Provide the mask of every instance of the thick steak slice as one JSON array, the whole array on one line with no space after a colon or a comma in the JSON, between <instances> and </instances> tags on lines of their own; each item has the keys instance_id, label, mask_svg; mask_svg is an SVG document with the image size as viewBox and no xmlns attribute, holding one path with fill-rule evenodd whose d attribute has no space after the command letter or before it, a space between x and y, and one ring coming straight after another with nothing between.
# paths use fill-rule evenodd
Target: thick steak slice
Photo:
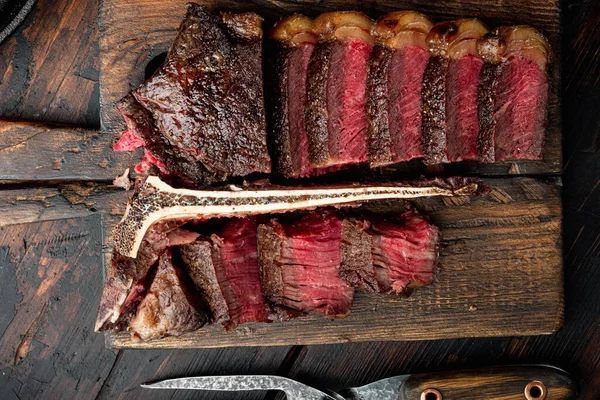
<instances>
[{"instance_id":1,"label":"thick steak slice","mask_svg":"<svg viewBox=\"0 0 600 400\"><path fill-rule=\"evenodd\" d=\"M269 308L264 298L259 273L257 255L257 221L252 218L233 218L220 233L211 235L212 247L212 258L217 278L229 310L229 321L223 323L228 330L234 328L238 325L247 322L268 322L270 314Z\"/></svg>"},{"instance_id":2,"label":"thick steak slice","mask_svg":"<svg viewBox=\"0 0 600 400\"><path fill-rule=\"evenodd\" d=\"M545 38L533 28L525 26L498 28L498 33L503 39L506 44L505 60L502 65L498 83L495 107L495 161L502 161L510 159L528 159L537 160L542 159L542 151L545 133L549 84L546 68L549 57L549 45Z\"/></svg>"},{"instance_id":3,"label":"thick steak slice","mask_svg":"<svg viewBox=\"0 0 600 400\"><path fill-rule=\"evenodd\" d=\"M296 14L278 22L271 32L271 37L277 42L278 50L275 72L275 92L277 100L275 103L273 135L274 161L274 169L280 175L287 178L309 177L312 170L308 157L308 139L306 129L304 106L306 102L306 81L309 62L317 40L316 35L312 31L312 19Z\"/></svg>"},{"instance_id":4,"label":"thick steak slice","mask_svg":"<svg viewBox=\"0 0 600 400\"><path fill-rule=\"evenodd\" d=\"M399 11L385 16L379 19L373 31L376 43L370 63L368 81L368 98L367 102L369 162L372 167L382 166L422 157L421 124L423 75L429 58L429 52L425 39L433 24L424 15L410 11Z\"/></svg>"},{"instance_id":5,"label":"thick steak slice","mask_svg":"<svg viewBox=\"0 0 600 400\"><path fill-rule=\"evenodd\" d=\"M367 161L366 118L366 89L368 64L372 49L373 40L369 32L372 21L360 13L352 12L336 12L322 14L313 22L313 30L318 36L319 42L312 54L308 69L307 84L306 120L309 146L309 158L312 167L318 168L361 163Z\"/></svg>"},{"instance_id":6,"label":"thick steak slice","mask_svg":"<svg viewBox=\"0 0 600 400\"><path fill-rule=\"evenodd\" d=\"M255 13L239 14L222 13L218 16L207 12L204 7L190 3L186 17L164 63L152 77L133 92L135 99L151 112L160 135L160 141L168 158L165 163L169 171L177 165L174 155L199 164L212 175L205 177L195 176L196 171L183 171L185 180L202 183L225 179L228 175L241 176L256 172L270 172L270 161L266 144L266 127L263 94L262 67L262 37L261 18Z\"/></svg>"},{"instance_id":7,"label":"thick steak slice","mask_svg":"<svg viewBox=\"0 0 600 400\"><path fill-rule=\"evenodd\" d=\"M379 292L379 286L375 276L374 265L372 254L372 234L369 230L370 225L367 220L353 219L344 219L342 223L342 240L341 244L342 254L342 260L340 270L341 279L348 285L352 287L365 289L374 292Z\"/></svg>"},{"instance_id":8,"label":"thick steak slice","mask_svg":"<svg viewBox=\"0 0 600 400\"><path fill-rule=\"evenodd\" d=\"M206 306L201 296L195 289L181 268L173 265L171 250L167 250L159 259L157 271L148 292L139 305L136 315L131 321L129 327L133 336L145 340L153 339L168 336L176 336L199 329L209 321Z\"/></svg>"},{"instance_id":9,"label":"thick steak slice","mask_svg":"<svg viewBox=\"0 0 600 400\"><path fill-rule=\"evenodd\" d=\"M428 284L434 280L437 266L438 250L440 235L440 230L413 210L402 214L397 221L388 221L374 218L370 220L371 224L370 231L372 235L372 254L376 279L381 292L392 293L400 293L408 289Z\"/></svg>"},{"instance_id":10,"label":"thick steak slice","mask_svg":"<svg viewBox=\"0 0 600 400\"><path fill-rule=\"evenodd\" d=\"M478 161L482 163L491 163L495 161L495 125L494 108L497 92L498 81L500 76L502 57L505 50L505 43L497 33L490 32L479 39L477 43L478 52L484 62L480 74L478 90L478 110L479 132L477 145Z\"/></svg>"},{"instance_id":11,"label":"thick steak slice","mask_svg":"<svg viewBox=\"0 0 600 400\"><path fill-rule=\"evenodd\" d=\"M477 41L489 31L478 19L460 19L455 22L456 31L450 38L448 53L450 59L447 77L447 96L446 111L448 128L447 133L447 156L449 162L456 162L466 160L477 160L478 156L477 148L479 132L478 105L478 91L483 61L477 50Z\"/></svg>"},{"instance_id":12,"label":"thick steak slice","mask_svg":"<svg viewBox=\"0 0 600 400\"><path fill-rule=\"evenodd\" d=\"M306 313L316 310L327 316L344 317L349 313L353 298L353 289L340 279L341 249L341 221L332 211L318 210L292 223L285 223L275 220L259 227L259 265L266 297L275 305Z\"/></svg>"},{"instance_id":13,"label":"thick steak slice","mask_svg":"<svg viewBox=\"0 0 600 400\"><path fill-rule=\"evenodd\" d=\"M117 328L119 329L128 322L147 290L150 282L147 276L151 268L168 247L193 242L199 234L179 228L183 223L175 220L171 221L162 221L155 224L146 232L136 258L131 258L121 255L115 248L108 270L95 328L96 331Z\"/></svg>"},{"instance_id":14,"label":"thick steak slice","mask_svg":"<svg viewBox=\"0 0 600 400\"><path fill-rule=\"evenodd\" d=\"M205 301L209 308L212 315L212 322L224 322L229 320L229 311L228 306L218 281L216 272L212 257L212 243L207 240L199 240L193 243L185 245L179 247L181 258L187 271L199 292L203 295Z\"/></svg>"}]
</instances>

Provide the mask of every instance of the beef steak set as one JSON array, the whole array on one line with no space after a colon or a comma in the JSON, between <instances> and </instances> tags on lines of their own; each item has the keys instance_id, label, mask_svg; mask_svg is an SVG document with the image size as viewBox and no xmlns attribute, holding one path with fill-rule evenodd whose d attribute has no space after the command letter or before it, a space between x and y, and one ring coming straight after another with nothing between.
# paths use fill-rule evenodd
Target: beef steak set
<instances>
[{"instance_id":1,"label":"beef steak set","mask_svg":"<svg viewBox=\"0 0 600 400\"><path fill-rule=\"evenodd\" d=\"M485 163L514 159L541 159L547 107L549 46L542 34L527 26L503 27L490 31L475 18L435 24L422 14L410 10L391 13L374 22L361 13L347 11L322 14L313 20L298 14L280 20L270 32L275 46L271 123L267 134L262 62L263 34L261 17L256 14L212 13L192 2L172 46L160 70L117 104L129 128L114 145L114 151L130 151L143 146L145 155L136 168L140 178L123 219L113 230L114 246L95 330L128 330L135 339L147 340L194 331L209 323L222 323L227 331L245 323L283 321L315 311L334 319L349 315L355 290L386 294L401 294L434 281L441 231L409 204L409 199L427 196L459 196L479 194L486 189L476 178L442 178L405 182L290 186L282 187L263 181L238 186L206 187L236 177L273 172L285 178L307 178L362 164L377 168L420 158L426 165L471 160ZM347 208L380 198L403 201L405 212L394 215L378 215Z\"/></svg>"}]
</instances>

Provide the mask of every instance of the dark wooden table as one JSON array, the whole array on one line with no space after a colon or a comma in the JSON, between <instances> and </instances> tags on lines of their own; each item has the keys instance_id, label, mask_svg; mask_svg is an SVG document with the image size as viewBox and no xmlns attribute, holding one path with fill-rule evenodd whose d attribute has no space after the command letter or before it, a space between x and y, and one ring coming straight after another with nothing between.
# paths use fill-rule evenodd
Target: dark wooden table
<instances>
[{"instance_id":1,"label":"dark wooden table","mask_svg":"<svg viewBox=\"0 0 600 400\"><path fill-rule=\"evenodd\" d=\"M141 382L171 377L196 374L269 373L284 375L321 387L337 388L360 384L396 374L510 363L548 363L563 367L582 379L582 399L600 399L600 200L600 1L563 1L564 40L563 47L564 194L565 326L555 335L539 337L518 337L387 343L364 343L324 346L162 351L113 351L105 348L103 335L91 332L102 287L102 219L117 219L128 193L108 190L108 181L83 184L65 181L10 181L0 186L0 220L22 224L0 227L0 399L65 398L216 398L264 398L264 394L232 395L204 395L187 392L145 392L138 388ZM0 46L0 118L65 123L99 128L97 0L39 0L37 7L15 34ZM31 139L15 137L10 131L0 130L0 157Z\"/></svg>"}]
</instances>

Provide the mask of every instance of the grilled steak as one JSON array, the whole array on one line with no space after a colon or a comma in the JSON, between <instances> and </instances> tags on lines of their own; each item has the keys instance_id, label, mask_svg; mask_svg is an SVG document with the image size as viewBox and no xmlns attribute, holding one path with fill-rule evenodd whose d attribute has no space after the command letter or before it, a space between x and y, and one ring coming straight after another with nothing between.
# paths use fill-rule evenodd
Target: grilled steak
<instances>
[{"instance_id":1,"label":"grilled steak","mask_svg":"<svg viewBox=\"0 0 600 400\"><path fill-rule=\"evenodd\" d=\"M352 287L365 289L374 292L379 292L379 286L375 276L374 265L372 254L372 234L369 230L370 225L368 221L360 219L350 218L352 219L344 219L342 223L342 240L341 244L342 254L342 262L340 268L340 275L342 280L348 285Z\"/></svg>"},{"instance_id":2,"label":"grilled steak","mask_svg":"<svg viewBox=\"0 0 600 400\"><path fill-rule=\"evenodd\" d=\"M262 37L261 18L254 13L238 14L223 13L216 15L207 12L204 7L190 3L186 17L164 63L155 74L132 93L135 98L151 115L152 121L144 117L155 129L146 129L147 135L138 135L149 148L148 152L164 164L164 170L185 184L196 186L224 179L228 176L242 176L257 172L270 172L270 162L266 145L266 128L263 95L262 68ZM181 168L182 162L195 167ZM125 106L131 103L126 100Z\"/></svg>"},{"instance_id":3,"label":"grilled steak","mask_svg":"<svg viewBox=\"0 0 600 400\"><path fill-rule=\"evenodd\" d=\"M226 329L233 329L239 324L247 322L268 322L270 316L269 308L264 298L259 273L257 255L257 223L255 219L247 218L237 218L231 220L220 233L211 235L212 247L212 258L217 278L229 310L229 321L224 322Z\"/></svg>"},{"instance_id":4,"label":"grilled steak","mask_svg":"<svg viewBox=\"0 0 600 400\"><path fill-rule=\"evenodd\" d=\"M430 55L425 39L432 26L431 22L424 15L410 11L400 11L385 16L379 19L373 30L376 42L370 62L367 89L368 144L369 160L371 167L383 166L423 156L421 137L421 94L424 70Z\"/></svg>"},{"instance_id":5,"label":"grilled steak","mask_svg":"<svg viewBox=\"0 0 600 400\"><path fill-rule=\"evenodd\" d=\"M372 254L376 279L381 292L390 293L400 293L406 290L431 283L435 276L437 265L438 249L440 233L438 228L433 225L413 210L401 215L397 221L388 221L374 218L370 220L370 230L372 234Z\"/></svg>"},{"instance_id":6,"label":"grilled steak","mask_svg":"<svg viewBox=\"0 0 600 400\"><path fill-rule=\"evenodd\" d=\"M443 22L435 25L430 31L426 39L431 55L426 67L424 74L422 92L422 141L425 164L437 164L448 161L446 153L447 144L446 107L447 102L446 95L447 76L449 63L448 56L448 46L450 38L456 31L456 25L452 22Z\"/></svg>"},{"instance_id":7,"label":"grilled steak","mask_svg":"<svg viewBox=\"0 0 600 400\"><path fill-rule=\"evenodd\" d=\"M353 289L344 283L340 278L341 248L341 221L332 211L318 210L297 221L290 223L284 223L274 219L268 224L260 225L258 233L259 266L266 298L275 305L306 313L316 310L327 316L342 317L349 313L353 297Z\"/></svg>"},{"instance_id":8,"label":"grilled steak","mask_svg":"<svg viewBox=\"0 0 600 400\"><path fill-rule=\"evenodd\" d=\"M313 168L355 164L367 161L366 128L366 88L368 64L374 38L369 34L372 23L370 19L358 12L335 12L322 14L313 22L313 30L318 36L319 41L311 56L307 72L306 126L308 137L310 163Z\"/></svg>"},{"instance_id":9,"label":"grilled steak","mask_svg":"<svg viewBox=\"0 0 600 400\"><path fill-rule=\"evenodd\" d=\"M478 161L484 163L490 163L495 161L495 122L494 110L498 81L501 71L502 61L502 57L505 50L505 44L503 39L495 33L490 32L479 39L477 45L478 51L484 62L479 79L478 96L478 109L479 131L478 142L477 146L478 150Z\"/></svg>"},{"instance_id":10,"label":"grilled steak","mask_svg":"<svg viewBox=\"0 0 600 400\"><path fill-rule=\"evenodd\" d=\"M495 161L503 161L509 159L541 159L545 128L548 98L549 83L546 69L550 52L549 45L545 38L533 28L525 26L501 27L496 31L506 45L506 49L497 88L494 111L495 123Z\"/></svg>"},{"instance_id":11,"label":"grilled steak","mask_svg":"<svg viewBox=\"0 0 600 400\"><path fill-rule=\"evenodd\" d=\"M447 127L447 155L449 163L466 160L478 160L478 150L479 123L478 114L478 90L483 61L478 52L477 41L489 31L478 19L460 19L455 21L456 31L450 36L448 49L449 63L447 78L447 101L446 105Z\"/></svg>"},{"instance_id":12,"label":"grilled steak","mask_svg":"<svg viewBox=\"0 0 600 400\"><path fill-rule=\"evenodd\" d=\"M96 331L122 327L122 325L126 325L146 292L150 282L147 276L151 268L168 247L192 242L197 239L198 234L177 227L183 223L176 221L165 221L154 225L145 233L136 258L130 258L122 255L115 249L112 256L111 263L108 270L95 328Z\"/></svg>"},{"instance_id":13,"label":"grilled steak","mask_svg":"<svg viewBox=\"0 0 600 400\"><path fill-rule=\"evenodd\" d=\"M306 129L304 108L306 101L306 80L309 61L317 40L316 36L312 31L312 19L301 15L295 15L278 21L271 33L272 38L277 42L278 50L275 78L275 91L277 100L275 104L273 135L274 161L274 168L277 173L287 178L307 177L311 175L311 168L308 156L308 139Z\"/></svg>"},{"instance_id":14,"label":"grilled steak","mask_svg":"<svg viewBox=\"0 0 600 400\"><path fill-rule=\"evenodd\" d=\"M218 281L214 263L212 259L212 245L210 241L200 239L193 243L185 245L179 247L181 258L187 271L199 292L203 294L204 299L209 308L212 315L212 322L225 322L229 320L229 311L228 306Z\"/></svg>"},{"instance_id":15,"label":"grilled steak","mask_svg":"<svg viewBox=\"0 0 600 400\"><path fill-rule=\"evenodd\" d=\"M159 259L157 271L147 293L139 305L135 316L129 325L132 335L141 339L146 340L168 336L178 336L198 329L208 322L209 318L206 312L206 307L199 293L195 291L189 279L180 268L173 264L171 250L167 250Z\"/></svg>"}]
</instances>

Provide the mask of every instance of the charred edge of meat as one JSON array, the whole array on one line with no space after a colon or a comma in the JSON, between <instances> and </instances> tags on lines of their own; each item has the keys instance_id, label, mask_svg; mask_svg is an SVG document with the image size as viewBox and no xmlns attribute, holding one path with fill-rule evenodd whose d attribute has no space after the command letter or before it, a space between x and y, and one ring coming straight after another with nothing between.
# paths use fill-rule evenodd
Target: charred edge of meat
<instances>
[{"instance_id":1,"label":"charred edge of meat","mask_svg":"<svg viewBox=\"0 0 600 400\"><path fill-rule=\"evenodd\" d=\"M440 55L433 55L428 62L424 74L422 90L422 142L425 164L436 164L447 162L446 147L446 136L447 132L446 121L446 79L449 63L448 58Z\"/></svg>"},{"instance_id":2,"label":"charred edge of meat","mask_svg":"<svg viewBox=\"0 0 600 400\"><path fill-rule=\"evenodd\" d=\"M280 256L280 251L282 239L281 238L284 234L282 226L274 220L268 224L260 224L258 227L258 256L261 281L265 298L271 303L275 305L282 304L282 297L284 286L281 267L278 265L277 260Z\"/></svg>"},{"instance_id":3,"label":"charred edge of meat","mask_svg":"<svg viewBox=\"0 0 600 400\"><path fill-rule=\"evenodd\" d=\"M212 258L212 244L207 240L197 240L196 242L179 247L179 253L183 264L197 289L202 295L212 314L212 318L211 322L218 323L229 320L229 310L217 278L214 264Z\"/></svg>"},{"instance_id":4,"label":"charred edge of meat","mask_svg":"<svg viewBox=\"0 0 600 400\"><path fill-rule=\"evenodd\" d=\"M313 24L313 20L310 18L300 14L296 14L283 18L276 23L272 29L270 34L271 38L275 40L283 46L288 47L294 47L299 44L308 42L313 44L317 42L317 35L312 31Z\"/></svg>"},{"instance_id":5,"label":"charred edge of meat","mask_svg":"<svg viewBox=\"0 0 600 400\"><path fill-rule=\"evenodd\" d=\"M317 45L312 53L307 72L306 90L307 96L306 101L305 114L306 128L308 136L309 158L310 162L313 167L326 166L329 159L329 150L328 145L329 141L328 122L327 99L327 83L329 71L329 62L333 46L333 42L325 42Z\"/></svg>"},{"instance_id":6,"label":"charred edge of meat","mask_svg":"<svg viewBox=\"0 0 600 400\"><path fill-rule=\"evenodd\" d=\"M352 287L364 289L373 292L379 292L379 287L375 275L373 264L373 258L371 253L372 243L372 237L368 230L370 225L368 221L354 218L350 218L342 220L342 240L341 244L342 256L342 262L340 268L340 277L346 284Z\"/></svg>"},{"instance_id":7,"label":"charred edge of meat","mask_svg":"<svg viewBox=\"0 0 600 400\"><path fill-rule=\"evenodd\" d=\"M274 102L273 116L274 120L271 142L273 149L274 170L279 174L287 178L297 178L309 175L310 169L308 158L308 140L306 130L305 110L306 102L306 82L308 63L317 40L316 36L312 31L312 20L302 15L296 14L279 21L271 31L271 35L277 42L278 52L275 64L275 83L274 87L275 97L278 101Z\"/></svg>"},{"instance_id":8,"label":"charred edge of meat","mask_svg":"<svg viewBox=\"0 0 600 400\"><path fill-rule=\"evenodd\" d=\"M373 44L373 38L370 32L374 22L368 17L362 13L353 11L338 11L320 14L313 22L313 31L318 37L320 41L325 41L348 38L357 38L362 40L367 43Z\"/></svg>"},{"instance_id":9,"label":"charred edge of meat","mask_svg":"<svg viewBox=\"0 0 600 400\"><path fill-rule=\"evenodd\" d=\"M495 32L488 32L477 40L477 49L480 56L483 60L487 63L497 64L503 61L504 54L506 50L506 43L504 39Z\"/></svg>"},{"instance_id":10,"label":"charred edge of meat","mask_svg":"<svg viewBox=\"0 0 600 400\"><path fill-rule=\"evenodd\" d=\"M513 57L529 59L537 63L542 72L546 70L546 66L551 60L552 53L549 43L545 36L535 29L529 26L521 25L516 26L506 26L497 28L495 32L503 41L506 45L505 54L505 58Z\"/></svg>"},{"instance_id":11,"label":"charred edge of meat","mask_svg":"<svg viewBox=\"0 0 600 400\"><path fill-rule=\"evenodd\" d=\"M422 14L414 11L397 11L384 16L378 19L371 32L374 37L376 42L390 48L400 48L417 46L426 49L427 47L426 38L433 26L433 24L429 18Z\"/></svg>"},{"instance_id":12,"label":"charred edge of meat","mask_svg":"<svg viewBox=\"0 0 600 400\"><path fill-rule=\"evenodd\" d=\"M144 234L153 223L162 220L205 217L209 218L229 216L240 216L305 209L312 209L325 206L337 206L378 199L408 199L417 197L467 195L473 194L480 190L479 180L464 178L452 178L428 180L405 183L389 183L377 185L356 185L320 187L316 186L303 189L297 189L286 187L263 187L246 190L237 188L233 190L198 191L183 189L174 189L156 177L149 177L132 198L121 221L117 224L113 232L115 247L121 254L135 258Z\"/></svg>"},{"instance_id":13,"label":"charred edge of meat","mask_svg":"<svg viewBox=\"0 0 600 400\"><path fill-rule=\"evenodd\" d=\"M173 262L171 250L167 250L159 259L157 272L148 290L147 294L139 305L135 316L129 325L129 329L133 337L146 340L169 336L178 336L198 329L207 323L209 319L206 312L207 308L201 296L193 287L188 276L177 266Z\"/></svg>"},{"instance_id":14,"label":"charred edge of meat","mask_svg":"<svg viewBox=\"0 0 600 400\"><path fill-rule=\"evenodd\" d=\"M262 24L263 20L258 14L254 13L233 14L235 13L222 12L220 14L221 20L231 34L238 39L255 40L261 40L263 36Z\"/></svg>"},{"instance_id":15,"label":"charred edge of meat","mask_svg":"<svg viewBox=\"0 0 600 400\"><path fill-rule=\"evenodd\" d=\"M389 128L389 117L388 108L389 104L388 75L390 63L393 55L393 50L387 47L377 44L374 48L369 66L367 86L367 120L368 152L370 167L376 167L386 165L393 163L392 144Z\"/></svg>"}]
</instances>

